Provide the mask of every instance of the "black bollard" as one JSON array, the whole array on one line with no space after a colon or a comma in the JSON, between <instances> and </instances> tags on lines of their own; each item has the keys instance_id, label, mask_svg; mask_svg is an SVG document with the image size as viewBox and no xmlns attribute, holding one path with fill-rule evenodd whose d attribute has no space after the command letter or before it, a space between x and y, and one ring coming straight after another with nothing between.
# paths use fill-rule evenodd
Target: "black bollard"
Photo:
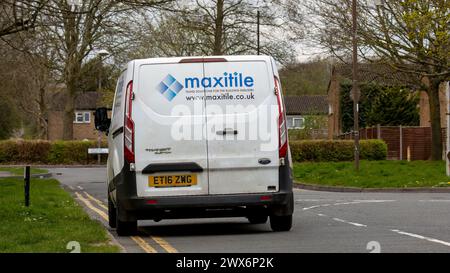
<instances>
[{"instance_id":1,"label":"black bollard","mask_svg":"<svg viewBox=\"0 0 450 273\"><path fill-rule=\"evenodd\" d=\"M29 202L30 194L30 166L25 166L24 169L24 183L25 201L25 206L28 207L29 207L30 201Z\"/></svg>"}]
</instances>

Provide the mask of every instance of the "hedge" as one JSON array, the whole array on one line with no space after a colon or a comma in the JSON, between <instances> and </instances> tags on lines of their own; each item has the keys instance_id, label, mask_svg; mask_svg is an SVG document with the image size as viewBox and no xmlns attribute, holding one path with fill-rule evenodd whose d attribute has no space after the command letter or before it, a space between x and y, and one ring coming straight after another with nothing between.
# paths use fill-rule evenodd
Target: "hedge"
<instances>
[{"instance_id":1,"label":"hedge","mask_svg":"<svg viewBox=\"0 0 450 273\"><path fill-rule=\"evenodd\" d=\"M53 164L61 164L82 163L86 163L87 152L88 148L98 148L98 141L54 141L51 146L48 158L48 163ZM102 143L101 147L107 147L107 143ZM106 161L106 156L103 156L103 161ZM96 157L96 155L90 155L90 157Z\"/></svg>"},{"instance_id":2,"label":"hedge","mask_svg":"<svg viewBox=\"0 0 450 273\"><path fill-rule=\"evenodd\" d=\"M38 140L7 140L5 141L0 141L0 164L38 163L45 164L85 164L87 157L87 149L97 147L97 141L57 141L53 142ZM290 145L293 161L348 161L353 160L353 140L302 140L300 141L291 141ZM381 140L361 140L360 158L368 160L382 160L386 159L387 151L387 145ZM95 154L89 157L90 163L97 163ZM106 142L102 142L102 147L107 147ZM106 156L101 156L104 163L106 160Z\"/></svg>"},{"instance_id":3,"label":"hedge","mask_svg":"<svg viewBox=\"0 0 450 273\"><path fill-rule=\"evenodd\" d=\"M10 163L23 162L35 162L42 163L46 162L49 154L51 144L47 141L35 140L21 140L17 141L13 140L7 140L5 141L0 141L0 163L4 163L6 162Z\"/></svg>"},{"instance_id":4,"label":"hedge","mask_svg":"<svg viewBox=\"0 0 450 273\"><path fill-rule=\"evenodd\" d=\"M3 141L0 141L0 164L19 164L23 163L58 164L85 164L87 159L87 152L88 148L96 148L98 145L97 141L58 141L52 142L40 140L7 140ZM89 155L89 163L96 163L96 155ZM106 142L102 142L102 147L107 147ZM102 161L106 162L106 156L102 156Z\"/></svg>"},{"instance_id":5,"label":"hedge","mask_svg":"<svg viewBox=\"0 0 450 273\"><path fill-rule=\"evenodd\" d=\"M290 147L293 161L297 162L308 161L314 161L318 162L323 161L350 161L354 159L354 144L353 140L303 140L301 141L290 141ZM385 142L381 140L360 140L360 158L367 160L382 160L386 159L387 153L387 146Z\"/></svg>"}]
</instances>

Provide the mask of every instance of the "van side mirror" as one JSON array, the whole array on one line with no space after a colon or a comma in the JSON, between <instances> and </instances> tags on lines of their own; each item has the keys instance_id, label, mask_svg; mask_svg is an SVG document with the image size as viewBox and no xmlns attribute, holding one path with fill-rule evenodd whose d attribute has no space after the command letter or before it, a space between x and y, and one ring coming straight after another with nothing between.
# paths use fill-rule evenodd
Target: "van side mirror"
<instances>
[{"instance_id":1,"label":"van side mirror","mask_svg":"<svg viewBox=\"0 0 450 273\"><path fill-rule=\"evenodd\" d=\"M108 118L108 115L107 108L103 107L101 108L97 108L94 113L95 119L95 128L100 131L104 132L108 132L110 127L111 119Z\"/></svg>"}]
</instances>

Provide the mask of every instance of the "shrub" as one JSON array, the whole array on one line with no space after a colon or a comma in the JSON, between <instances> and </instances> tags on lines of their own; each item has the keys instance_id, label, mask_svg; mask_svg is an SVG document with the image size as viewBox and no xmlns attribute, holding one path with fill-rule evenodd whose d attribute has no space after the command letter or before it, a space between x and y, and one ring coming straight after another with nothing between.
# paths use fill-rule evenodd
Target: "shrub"
<instances>
[{"instance_id":1,"label":"shrub","mask_svg":"<svg viewBox=\"0 0 450 273\"><path fill-rule=\"evenodd\" d=\"M20 163L24 162L42 163L46 163L47 159L50 149L51 144L47 141L39 140L7 140L0 142L0 163Z\"/></svg>"},{"instance_id":2,"label":"shrub","mask_svg":"<svg viewBox=\"0 0 450 273\"><path fill-rule=\"evenodd\" d=\"M374 160L385 160L387 157L387 145L384 141L380 140L374 140L362 140L361 142L360 155L361 159Z\"/></svg>"},{"instance_id":3,"label":"shrub","mask_svg":"<svg viewBox=\"0 0 450 273\"><path fill-rule=\"evenodd\" d=\"M14 162L15 158L18 154L17 146L15 141L7 140L0 142L0 163L13 162Z\"/></svg>"},{"instance_id":4,"label":"shrub","mask_svg":"<svg viewBox=\"0 0 450 273\"><path fill-rule=\"evenodd\" d=\"M95 148L98 146L97 141L56 141L52 143L50 153L48 159L48 163L53 164L71 164L75 163L82 164L86 163L87 157L87 152L88 148ZM107 147L106 143L102 143L102 147ZM101 158L105 161L105 155Z\"/></svg>"},{"instance_id":5,"label":"shrub","mask_svg":"<svg viewBox=\"0 0 450 273\"><path fill-rule=\"evenodd\" d=\"M0 163L9 163L31 163L54 164L86 164L87 152L88 148L94 148L98 146L97 141L58 141L52 142L40 140L7 140L3 141L0 141ZM93 163L95 162L96 155L90 155L90 162ZM106 142L102 142L102 147L107 147ZM103 163L106 161L106 156L102 156Z\"/></svg>"},{"instance_id":6,"label":"shrub","mask_svg":"<svg viewBox=\"0 0 450 273\"><path fill-rule=\"evenodd\" d=\"M47 158L49 154L51 145L49 141L37 140L28 140L26 141L19 141L17 147L19 157L18 158L18 162L30 162L45 163Z\"/></svg>"},{"instance_id":7,"label":"shrub","mask_svg":"<svg viewBox=\"0 0 450 273\"><path fill-rule=\"evenodd\" d=\"M354 142L351 140L306 140L304 141L294 141L290 142L290 147L293 161L301 162L302 161L350 161L354 159ZM386 159L387 151L387 146L382 140L362 140L360 143L360 158L368 160L382 160Z\"/></svg>"}]
</instances>

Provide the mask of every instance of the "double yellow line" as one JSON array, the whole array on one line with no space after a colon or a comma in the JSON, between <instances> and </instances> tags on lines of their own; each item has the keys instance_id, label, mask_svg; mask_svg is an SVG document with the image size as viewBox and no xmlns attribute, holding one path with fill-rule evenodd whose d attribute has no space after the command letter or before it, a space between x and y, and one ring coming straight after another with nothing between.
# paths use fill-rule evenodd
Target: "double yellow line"
<instances>
[{"instance_id":1,"label":"double yellow line","mask_svg":"<svg viewBox=\"0 0 450 273\"><path fill-rule=\"evenodd\" d=\"M97 199L91 195L84 191L83 192L86 197L79 193L80 192L75 192L76 197L85 205L90 209L96 213L103 219L108 223L108 216L106 212L108 209L106 205L102 201ZM155 242L168 253L178 253L178 251L165 240L160 237L151 235L146 232L153 241ZM157 253L157 250L145 241L142 237L138 236L131 236L130 238L140 247L147 253ZM100 209L93 205L91 201L92 201L103 209Z\"/></svg>"}]
</instances>

